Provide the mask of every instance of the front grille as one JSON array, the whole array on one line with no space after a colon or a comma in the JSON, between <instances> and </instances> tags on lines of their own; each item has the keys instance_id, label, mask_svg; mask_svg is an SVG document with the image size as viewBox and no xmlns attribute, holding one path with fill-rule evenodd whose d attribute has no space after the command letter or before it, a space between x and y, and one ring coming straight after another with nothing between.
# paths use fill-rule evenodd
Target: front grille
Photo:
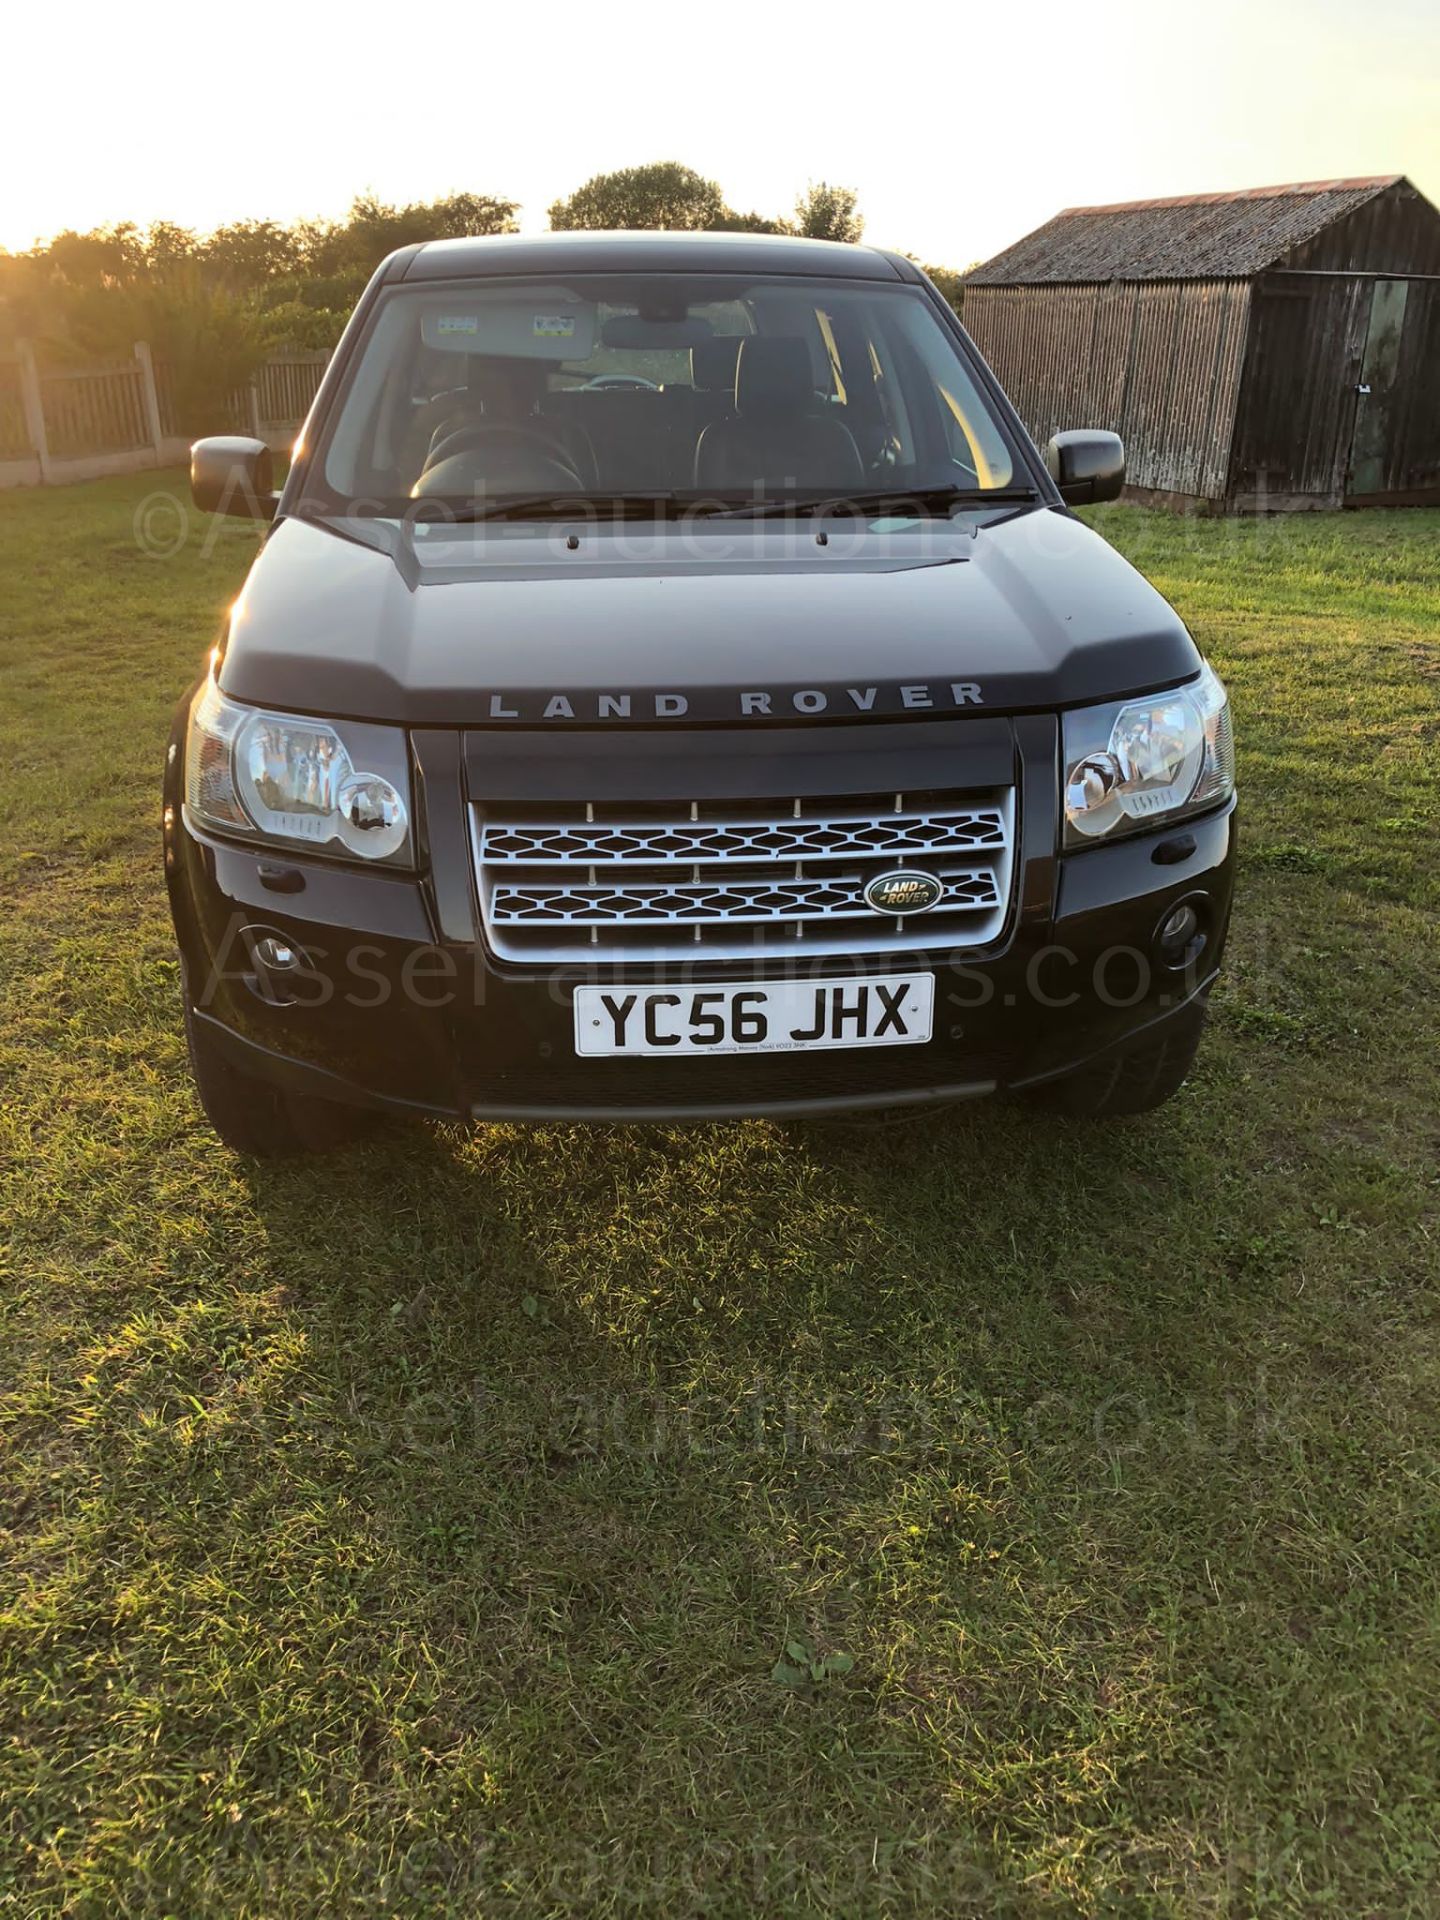
<instances>
[{"instance_id":1,"label":"front grille","mask_svg":"<svg viewBox=\"0 0 1440 1920\"><path fill-rule=\"evenodd\" d=\"M1008 905L1013 871L1014 795L1008 787L977 794L904 794L823 800L694 802L649 809L628 805L474 807L473 826L481 906L490 945L499 957L543 964L573 961L649 962L671 958L739 959L774 954L855 954L981 946L998 937ZM930 875L942 885L939 903L924 913L904 916L880 914L865 901L865 889L876 877L901 867Z\"/></svg>"}]
</instances>

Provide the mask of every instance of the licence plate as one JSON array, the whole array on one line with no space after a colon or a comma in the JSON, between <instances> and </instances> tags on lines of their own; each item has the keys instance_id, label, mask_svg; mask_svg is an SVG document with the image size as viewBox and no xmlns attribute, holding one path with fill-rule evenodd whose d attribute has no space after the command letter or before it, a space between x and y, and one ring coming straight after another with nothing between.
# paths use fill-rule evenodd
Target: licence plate
<instances>
[{"instance_id":1,"label":"licence plate","mask_svg":"<svg viewBox=\"0 0 1440 1920\"><path fill-rule=\"evenodd\" d=\"M577 988L574 994L575 1044L580 1056L729 1054L898 1045L928 1042L932 1033L934 978L928 973L916 976L870 976L862 979L738 986L709 986Z\"/></svg>"}]
</instances>

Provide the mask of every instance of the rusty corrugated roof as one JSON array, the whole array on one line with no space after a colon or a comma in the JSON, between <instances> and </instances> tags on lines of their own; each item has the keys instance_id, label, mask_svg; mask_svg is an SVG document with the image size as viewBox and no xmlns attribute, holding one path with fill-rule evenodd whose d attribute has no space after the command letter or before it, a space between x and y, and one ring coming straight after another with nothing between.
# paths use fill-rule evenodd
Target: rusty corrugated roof
<instances>
[{"instance_id":1,"label":"rusty corrugated roof","mask_svg":"<svg viewBox=\"0 0 1440 1920\"><path fill-rule=\"evenodd\" d=\"M1012 285L1246 277L1266 269L1331 224L1403 180L1401 175L1335 180L1065 210L966 276L974 285Z\"/></svg>"}]
</instances>

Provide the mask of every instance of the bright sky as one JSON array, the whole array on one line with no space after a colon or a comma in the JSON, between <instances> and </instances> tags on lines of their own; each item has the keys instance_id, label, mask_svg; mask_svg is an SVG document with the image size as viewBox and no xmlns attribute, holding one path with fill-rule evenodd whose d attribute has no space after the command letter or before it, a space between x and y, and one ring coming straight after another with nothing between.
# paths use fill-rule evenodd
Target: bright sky
<instances>
[{"instance_id":1,"label":"bright sky","mask_svg":"<svg viewBox=\"0 0 1440 1920\"><path fill-rule=\"evenodd\" d=\"M9 80L0 128L0 247L21 248L62 228L167 218L202 229L243 217L337 216L362 189L398 203L468 189L520 200L526 229L544 229L548 204L600 170L673 157L717 179L733 207L780 214L811 178L857 186L870 240L952 267L989 256L1066 205L1398 171L1440 203L1440 5L1423 0L1213 0L1203 8L1162 0L1027 1L1004 8L735 0L729 6L549 0L511 7L304 1L243 9L156 0L141 10L78 0L58 13L36 4L12 11L2 34Z\"/></svg>"}]
</instances>

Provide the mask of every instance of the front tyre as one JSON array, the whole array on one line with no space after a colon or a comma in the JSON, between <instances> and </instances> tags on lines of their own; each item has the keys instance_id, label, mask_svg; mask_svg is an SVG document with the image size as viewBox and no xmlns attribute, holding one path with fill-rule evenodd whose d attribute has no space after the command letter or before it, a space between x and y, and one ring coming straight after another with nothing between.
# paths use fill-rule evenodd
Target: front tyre
<instances>
[{"instance_id":1,"label":"front tyre","mask_svg":"<svg viewBox=\"0 0 1440 1920\"><path fill-rule=\"evenodd\" d=\"M252 1157L270 1159L334 1150L370 1135L377 1117L365 1111L310 1096L287 1094L233 1064L195 1016L187 1000L184 1011L186 1039L193 1078L205 1116L220 1139L235 1152Z\"/></svg>"},{"instance_id":2,"label":"front tyre","mask_svg":"<svg viewBox=\"0 0 1440 1920\"><path fill-rule=\"evenodd\" d=\"M1158 1108L1178 1093L1195 1060L1206 1020L1203 1008L1188 1019L1172 1026L1164 1036L1027 1091L1026 1097L1032 1104L1075 1117L1093 1118L1138 1115Z\"/></svg>"}]
</instances>

